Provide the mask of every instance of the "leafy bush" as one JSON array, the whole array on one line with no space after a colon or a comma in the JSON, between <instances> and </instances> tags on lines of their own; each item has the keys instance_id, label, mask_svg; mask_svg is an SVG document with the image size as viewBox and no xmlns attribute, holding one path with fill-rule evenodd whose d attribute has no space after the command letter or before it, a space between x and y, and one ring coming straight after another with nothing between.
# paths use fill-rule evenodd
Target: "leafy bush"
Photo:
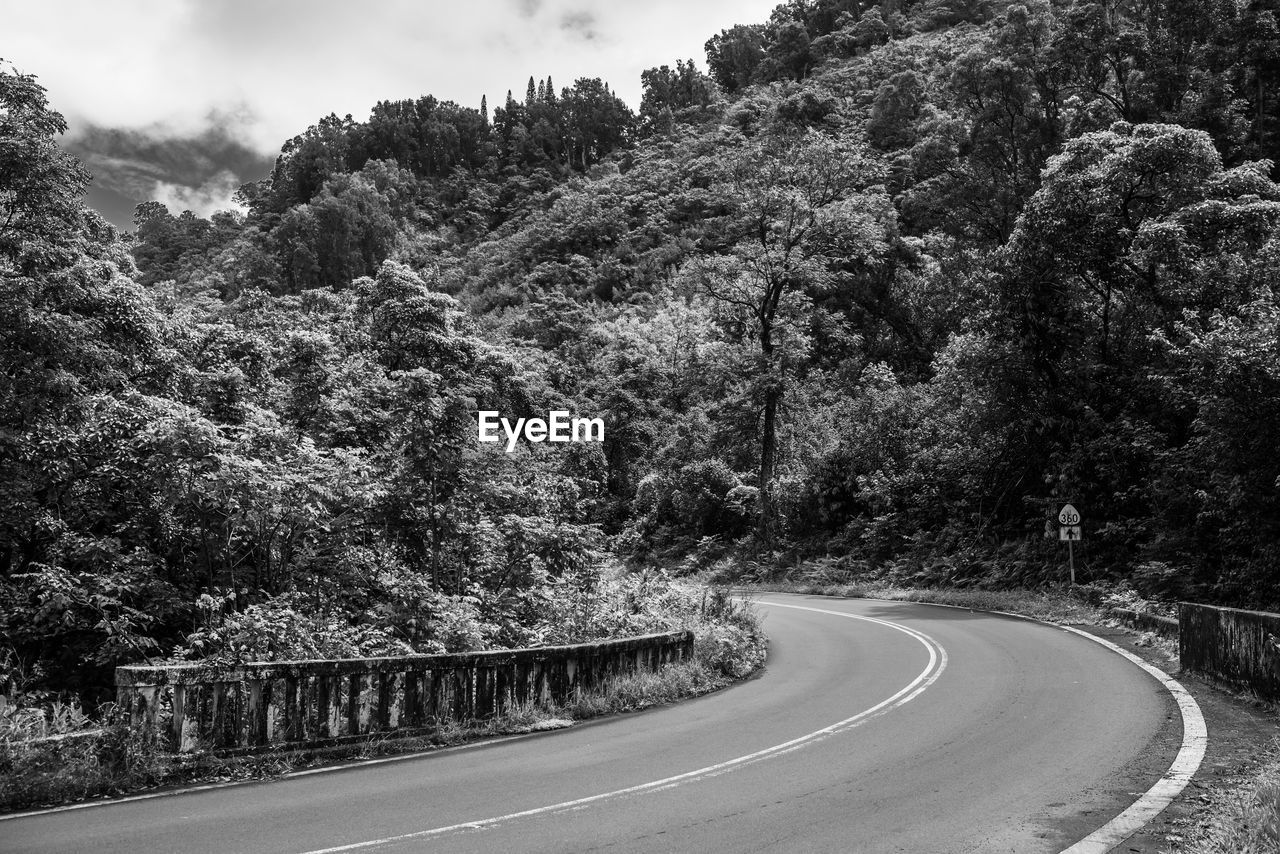
<instances>
[{"instance_id":1,"label":"leafy bush","mask_svg":"<svg viewBox=\"0 0 1280 854\"><path fill-rule=\"evenodd\" d=\"M695 539L710 536L737 537L749 530L755 507L756 489L743 484L740 477L721 461L713 459L691 462L671 471L657 471L640 481L635 509L641 514L635 525L646 538L660 542L682 537Z\"/></svg>"},{"instance_id":2,"label":"leafy bush","mask_svg":"<svg viewBox=\"0 0 1280 854\"><path fill-rule=\"evenodd\" d=\"M175 649L176 656L211 664L226 665L257 661L345 658L406 654L414 651L410 645L393 637L384 629L369 625L354 625L343 615L329 611L305 611L305 604L297 594L287 594L260 604L253 604L241 611L222 611L222 602L207 594L200 597L198 605L207 623L190 634L184 643Z\"/></svg>"},{"instance_id":3,"label":"leafy bush","mask_svg":"<svg viewBox=\"0 0 1280 854\"><path fill-rule=\"evenodd\" d=\"M88 730L84 727L91 722L76 708L54 704L55 717L50 719L44 709L25 709L9 717L12 726L0 729L0 809L69 802L97 795L121 792L167 781L175 770L176 760L151 738L131 728L114 704L106 704L99 709L100 721ZM45 737L30 737L31 732L61 730ZM30 724L36 717L44 723L33 728Z\"/></svg>"}]
</instances>

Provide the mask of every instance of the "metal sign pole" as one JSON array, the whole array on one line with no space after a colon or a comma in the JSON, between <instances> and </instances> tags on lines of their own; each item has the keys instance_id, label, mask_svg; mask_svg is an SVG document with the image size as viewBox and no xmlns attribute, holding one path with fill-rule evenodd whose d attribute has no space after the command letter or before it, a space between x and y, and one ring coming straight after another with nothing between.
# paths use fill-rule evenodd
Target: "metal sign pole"
<instances>
[{"instance_id":1,"label":"metal sign pole","mask_svg":"<svg viewBox=\"0 0 1280 854\"><path fill-rule=\"evenodd\" d=\"M1073 547L1074 540L1080 538L1081 528L1081 514L1072 504L1068 503L1063 506L1058 516L1061 527L1059 532L1060 540L1065 540L1068 544L1068 549L1070 580L1070 585L1075 586L1076 582L1075 573Z\"/></svg>"}]
</instances>

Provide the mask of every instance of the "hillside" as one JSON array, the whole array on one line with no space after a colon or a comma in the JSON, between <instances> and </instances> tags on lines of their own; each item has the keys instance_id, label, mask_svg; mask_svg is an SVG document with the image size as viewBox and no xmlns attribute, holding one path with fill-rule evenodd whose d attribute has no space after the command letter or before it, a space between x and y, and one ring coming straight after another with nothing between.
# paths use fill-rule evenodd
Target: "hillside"
<instances>
[{"instance_id":1,"label":"hillside","mask_svg":"<svg viewBox=\"0 0 1280 854\"><path fill-rule=\"evenodd\" d=\"M792 0L764 23L733 26L708 39L705 67L690 59L646 70L638 115L601 80L529 79L523 95L473 109L433 98L375 104L366 120L327 116L284 145L270 177L239 190L246 212L175 216L155 201L138 207L135 233L118 235L80 201L90 176L55 144L65 126L33 76L1 74L0 294L0 629L10 640L9 679L54 689L102 686L111 665L148 656L221 654L250 637L256 651L304 646L331 654L512 646L557 639L567 613L591 600L603 555L751 579L812 559L857 575L933 585L1036 586L1063 578L1055 513L1068 500L1085 516L1077 555L1085 583L1255 607L1280 607L1280 315L1279 42L1273 1L1101 3ZM557 409L605 421L603 443L478 443L477 410L530 419Z\"/></svg>"}]
</instances>

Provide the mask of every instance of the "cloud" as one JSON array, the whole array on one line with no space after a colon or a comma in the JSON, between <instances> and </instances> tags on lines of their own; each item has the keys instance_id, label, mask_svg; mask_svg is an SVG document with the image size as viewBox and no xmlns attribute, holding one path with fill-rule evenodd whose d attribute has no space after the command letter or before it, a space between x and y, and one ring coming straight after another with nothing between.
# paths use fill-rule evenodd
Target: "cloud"
<instances>
[{"instance_id":1,"label":"cloud","mask_svg":"<svg viewBox=\"0 0 1280 854\"><path fill-rule=\"evenodd\" d=\"M82 126L63 143L69 151L82 159L100 182L118 189L135 190L142 186L149 186L157 179L199 184L218 174L228 171L235 173L260 173L270 169L275 158L261 153L239 138L232 122L211 118L216 123L193 135L179 136L161 126L138 128L105 128L90 124Z\"/></svg>"},{"instance_id":2,"label":"cloud","mask_svg":"<svg viewBox=\"0 0 1280 854\"><path fill-rule=\"evenodd\" d=\"M596 16L590 12L583 10L567 12L561 16L560 25L563 30L586 41L593 41L599 37L596 27Z\"/></svg>"},{"instance_id":3,"label":"cloud","mask_svg":"<svg viewBox=\"0 0 1280 854\"><path fill-rule=\"evenodd\" d=\"M245 209L233 201L232 196L243 182L234 172L224 170L199 186L194 187L163 181L156 181L150 195L151 199L164 203L171 213L177 214L189 210L201 217L208 217L217 211Z\"/></svg>"},{"instance_id":4,"label":"cloud","mask_svg":"<svg viewBox=\"0 0 1280 854\"><path fill-rule=\"evenodd\" d=\"M155 181L198 190L224 167L246 180L262 178L283 143L331 112L363 120L377 101L414 98L427 94L477 108L483 94L495 105L509 89L522 93L526 79L551 76L562 86L582 77L601 77L635 109L640 104L640 72L679 58L702 58L704 40L729 25L764 21L777 0L647 0L641 4L583 0L479 0L449 4L402 0L356 3L345 0L116 0L108 4L97 0L0 0L0 20L4 21L3 56L25 72L38 75L54 107L65 114L72 129L67 142L106 180L153 190ZM176 148L138 146L129 152L102 151L97 144L102 129L141 134L153 143L172 142ZM165 157L186 146L189 155L208 142L210 161L182 177ZM256 156L256 162L221 163L227 139Z\"/></svg>"},{"instance_id":5,"label":"cloud","mask_svg":"<svg viewBox=\"0 0 1280 854\"><path fill-rule=\"evenodd\" d=\"M83 126L143 128L177 137L192 137L231 118L237 137L261 153L276 153L282 143L330 112L362 119L379 99L414 98L427 93L475 107L483 94L496 101L508 88L519 89L530 75L569 82L579 77L602 77L635 108L640 100L640 71L679 58L702 57L705 39L736 22L764 21L776 0L647 0L643 3L591 2L587 0L476 0L461 4L422 3L415 0L351 3L346 0L276 0L254 4L233 0L53 0L0 0L0 19L5 21L4 57L38 76L75 130Z\"/></svg>"},{"instance_id":6,"label":"cloud","mask_svg":"<svg viewBox=\"0 0 1280 854\"><path fill-rule=\"evenodd\" d=\"M163 128L102 128L89 124L63 142L65 147L83 161L94 176L94 191L89 200L121 228L128 228L134 205L146 200L161 200L176 213L189 209L203 216L232 206L231 195L241 184L265 176L272 166L273 157L259 153L238 137L235 116L214 117L218 123L193 136L175 136Z\"/></svg>"}]
</instances>

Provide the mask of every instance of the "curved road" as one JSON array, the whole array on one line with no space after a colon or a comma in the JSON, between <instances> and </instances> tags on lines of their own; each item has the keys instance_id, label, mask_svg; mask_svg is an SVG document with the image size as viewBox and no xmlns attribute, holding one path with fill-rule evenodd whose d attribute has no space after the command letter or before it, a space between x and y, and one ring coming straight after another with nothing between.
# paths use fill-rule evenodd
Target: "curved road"
<instances>
[{"instance_id":1,"label":"curved road","mask_svg":"<svg viewBox=\"0 0 1280 854\"><path fill-rule=\"evenodd\" d=\"M556 732L257 783L0 820L0 851L103 852L527 851L830 852L1058 852L1107 822L1162 776L1176 752L1180 727L1175 705L1159 683L1130 662L1097 644L1053 627L987 614L907 603L770 595L759 600L773 644L764 674L732 689L674 706L612 718Z\"/></svg>"}]
</instances>

